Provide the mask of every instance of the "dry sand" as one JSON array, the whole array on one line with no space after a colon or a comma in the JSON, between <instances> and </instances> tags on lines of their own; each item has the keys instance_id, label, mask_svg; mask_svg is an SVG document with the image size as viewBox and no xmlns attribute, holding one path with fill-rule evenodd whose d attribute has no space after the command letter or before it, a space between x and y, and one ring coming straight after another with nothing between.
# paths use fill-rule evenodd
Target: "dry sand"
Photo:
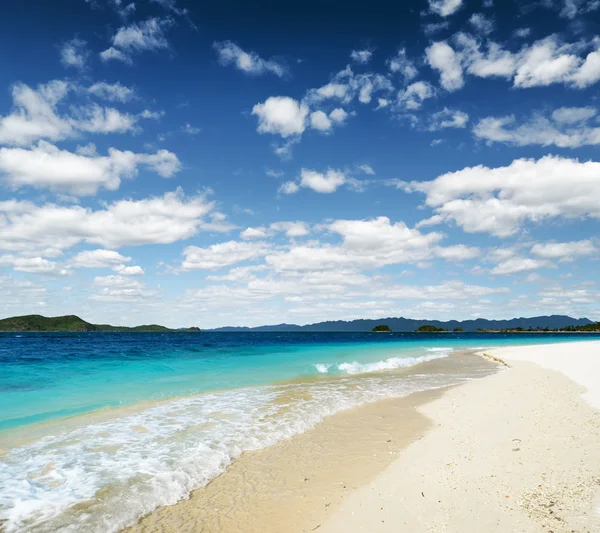
<instances>
[{"instance_id":1,"label":"dry sand","mask_svg":"<svg viewBox=\"0 0 600 533\"><path fill-rule=\"evenodd\" d=\"M500 373L454 388L435 401L419 407L419 411L433 421L434 427L420 440L408 446L388 468L371 483L348 495L339 510L319 528L319 533L398 532L485 533L528 532L578 533L600 531L600 516L594 509L598 507L600 490L600 414L582 398L598 398L600 378L600 341L493 350L492 355L506 361L510 367ZM588 390L565 376L586 380ZM561 369L562 373L540 365Z\"/></svg>"}]
</instances>

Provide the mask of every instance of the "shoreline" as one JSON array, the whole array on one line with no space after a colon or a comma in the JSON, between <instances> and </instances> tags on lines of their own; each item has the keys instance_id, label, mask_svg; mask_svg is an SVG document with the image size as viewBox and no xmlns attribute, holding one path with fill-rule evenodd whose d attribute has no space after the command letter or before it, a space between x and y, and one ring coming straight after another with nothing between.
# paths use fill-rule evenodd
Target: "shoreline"
<instances>
[{"instance_id":1,"label":"shoreline","mask_svg":"<svg viewBox=\"0 0 600 533\"><path fill-rule=\"evenodd\" d=\"M528 353L552 351L559 354L596 353L600 362L600 341L582 344L540 345L486 350L481 360L501 370L490 375L452 387L416 393L403 398L381 400L329 416L311 430L263 450L244 453L229 469L185 500L151 513L123 532L132 533L216 532L273 533L277 532L362 533L396 531L466 533L519 531L525 533L549 532L560 533L600 531L600 515L594 511L600 504L600 414L580 397L586 389L559 372L528 361Z\"/></svg>"},{"instance_id":2,"label":"shoreline","mask_svg":"<svg viewBox=\"0 0 600 533\"><path fill-rule=\"evenodd\" d=\"M600 450L597 444L600 438L600 412L583 398L597 396L600 383L600 342L590 342L577 345L542 345L485 350L485 357L506 364L506 370L452 389L440 398L418 408L434 425L420 441L411 444L399 455L398 459L372 482L349 495L340 508L319 530L323 533L364 533L374 531L391 531L466 533L517 531L521 533L553 532L563 533L600 531ZM587 388L570 378L588 376ZM592 378L588 373L592 367L597 370Z\"/></svg>"},{"instance_id":3,"label":"shoreline","mask_svg":"<svg viewBox=\"0 0 600 533\"><path fill-rule=\"evenodd\" d=\"M417 408L441 397L458 384L413 393L406 396L377 400L330 415L309 430L261 450L244 452L225 471L205 486L191 492L190 498L158 509L140 519L138 523L121 531L128 533L159 533L191 532L248 533L303 532L318 529L352 491L367 484L388 467L402 450L425 435L431 423ZM470 352L459 352L448 357L425 363L428 372L463 372L469 369L474 375L498 372L498 366Z\"/></svg>"}]
</instances>

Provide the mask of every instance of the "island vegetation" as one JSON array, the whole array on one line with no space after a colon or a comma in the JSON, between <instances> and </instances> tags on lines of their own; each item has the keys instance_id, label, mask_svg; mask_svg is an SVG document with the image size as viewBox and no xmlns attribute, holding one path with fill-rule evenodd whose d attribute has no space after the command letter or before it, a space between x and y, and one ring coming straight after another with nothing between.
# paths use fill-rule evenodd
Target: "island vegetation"
<instances>
[{"instance_id":1,"label":"island vegetation","mask_svg":"<svg viewBox=\"0 0 600 533\"><path fill-rule=\"evenodd\" d=\"M385 325L376 325L372 330L372 332L392 332L392 331L389 326Z\"/></svg>"},{"instance_id":2,"label":"island vegetation","mask_svg":"<svg viewBox=\"0 0 600 533\"><path fill-rule=\"evenodd\" d=\"M447 330L443 328L437 327L433 325L423 325L418 328L417 328L416 332L422 333L439 332L447 332Z\"/></svg>"},{"instance_id":3,"label":"island vegetation","mask_svg":"<svg viewBox=\"0 0 600 533\"><path fill-rule=\"evenodd\" d=\"M463 333L463 329L459 327L455 328L453 330L454 333Z\"/></svg>"},{"instance_id":4,"label":"island vegetation","mask_svg":"<svg viewBox=\"0 0 600 533\"><path fill-rule=\"evenodd\" d=\"M164 326L152 324L150 325L142 325L133 327L115 326L104 324L93 324L86 321L75 315L71 315L56 317L46 317L39 315L24 315L0 320L0 332L197 332L202 331L197 327L181 329L171 329Z\"/></svg>"}]
</instances>

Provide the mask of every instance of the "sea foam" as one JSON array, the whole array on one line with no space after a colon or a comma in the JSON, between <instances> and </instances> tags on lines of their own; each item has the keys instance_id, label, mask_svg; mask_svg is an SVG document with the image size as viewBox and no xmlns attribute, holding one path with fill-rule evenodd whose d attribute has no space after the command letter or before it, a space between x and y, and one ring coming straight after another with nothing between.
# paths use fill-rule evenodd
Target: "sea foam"
<instances>
[{"instance_id":1,"label":"sea foam","mask_svg":"<svg viewBox=\"0 0 600 533\"><path fill-rule=\"evenodd\" d=\"M223 472L230 463L244 451L266 447L305 431L330 414L375 400L407 394L450 384L448 375L420 373L404 380L384 371L358 378L342 375L339 379L222 391L163 402L137 412L94 423L81 417L81 427L47 436L33 443L7 450L0 460L0 519L6 532L115 533L158 507L175 503ZM420 357L391 358L379 363L343 363L337 366L348 374L409 365L443 356L440 351ZM451 381L457 383L470 377L453 374Z\"/></svg>"}]
</instances>

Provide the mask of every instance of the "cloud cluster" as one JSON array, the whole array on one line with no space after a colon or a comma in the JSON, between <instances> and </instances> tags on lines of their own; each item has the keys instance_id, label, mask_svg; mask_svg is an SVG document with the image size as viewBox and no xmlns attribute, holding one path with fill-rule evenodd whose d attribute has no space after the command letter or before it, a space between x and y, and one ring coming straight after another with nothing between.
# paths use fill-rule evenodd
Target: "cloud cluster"
<instances>
[{"instance_id":1,"label":"cloud cluster","mask_svg":"<svg viewBox=\"0 0 600 533\"><path fill-rule=\"evenodd\" d=\"M74 153L64 150L44 141L40 141L37 145L31 148L0 148L0 178L14 187L27 185L40 188L47 188L57 191L64 191L79 195L93 195L101 188L115 190L119 187L122 178L133 178L137 173L140 166L146 167L166 178L173 176L180 168L180 162L175 154L166 150L160 150L154 154L142 154L110 148L106 156L97 155L94 147L88 147L79 153Z\"/></svg>"},{"instance_id":2,"label":"cloud cluster","mask_svg":"<svg viewBox=\"0 0 600 533\"><path fill-rule=\"evenodd\" d=\"M226 224L206 221L205 217L214 209L214 205L203 196L185 197L183 191L179 189L160 196L137 200L121 199L96 210L76 205L72 206L62 206L54 204L36 205L30 202L13 200L0 202L0 250L50 257L60 255L63 251L81 243L97 244L112 250L129 245L168 244L189 238L205 228L214 231L231 229Z\"/></svg>"},{"instance_id":3,"label":"cloud cluster","mask_svg":"<svg viewBox=\"0 0 600 533\"><path fill-rule=\"evenodd\" d=\"M474 135L490 144L498 142L520 146L533 145L549 146L553 145L562 148L576 148L586 145L595 145L600 144L600 127L588 122L597 115L597 109L589 107L568 107L558 108L548 116L538 113L519 124L514 115L498 117L487 117L480 120L473 129Z\"/></svg>"},{"instance_id":4,"label":"cloud cluster","mask_svg":"<svg viewBox=\"0 0 600 533\"><path fill-rule=\"evenodd\" d=\"M428 225L448 221L454 222L467 232L486 232L501 237L513 235L528 222L536 223L557 218L574 219L591 218L600 219L600 200L598 176L600 172L600 163L555 156L546 156L540 159L518 159L504 167L492 168L481 165L445 174L431 181L423 182L414 181L403 185L408 191L418 191L426 194L426 203L436 214L423 225Z\"/></svg>"},{"instance_id":5,"label":"cloud cluster","mask_svg":"<svg viewBox=\"0 0 600 533\"><path fill-rule=\"evenodd\" d=\"M447 91L454 91L463 87L465 73L482 78L498 77L513 81L513 86L517 88L526 88L556 84L562 84L581 89L594 84L600 80L600 52L597 41L586 43L579 42L571 44L562 42L556 34L523 46L518 52L512 52L493 41L481 42L470 34L458 32L453 38L454 48L446 41L435 42L426 51L426 59L429 65L440 73L440 83ZM585 56L581 57L580 52L589 50Z\"/></svg>"}]
</instances>

